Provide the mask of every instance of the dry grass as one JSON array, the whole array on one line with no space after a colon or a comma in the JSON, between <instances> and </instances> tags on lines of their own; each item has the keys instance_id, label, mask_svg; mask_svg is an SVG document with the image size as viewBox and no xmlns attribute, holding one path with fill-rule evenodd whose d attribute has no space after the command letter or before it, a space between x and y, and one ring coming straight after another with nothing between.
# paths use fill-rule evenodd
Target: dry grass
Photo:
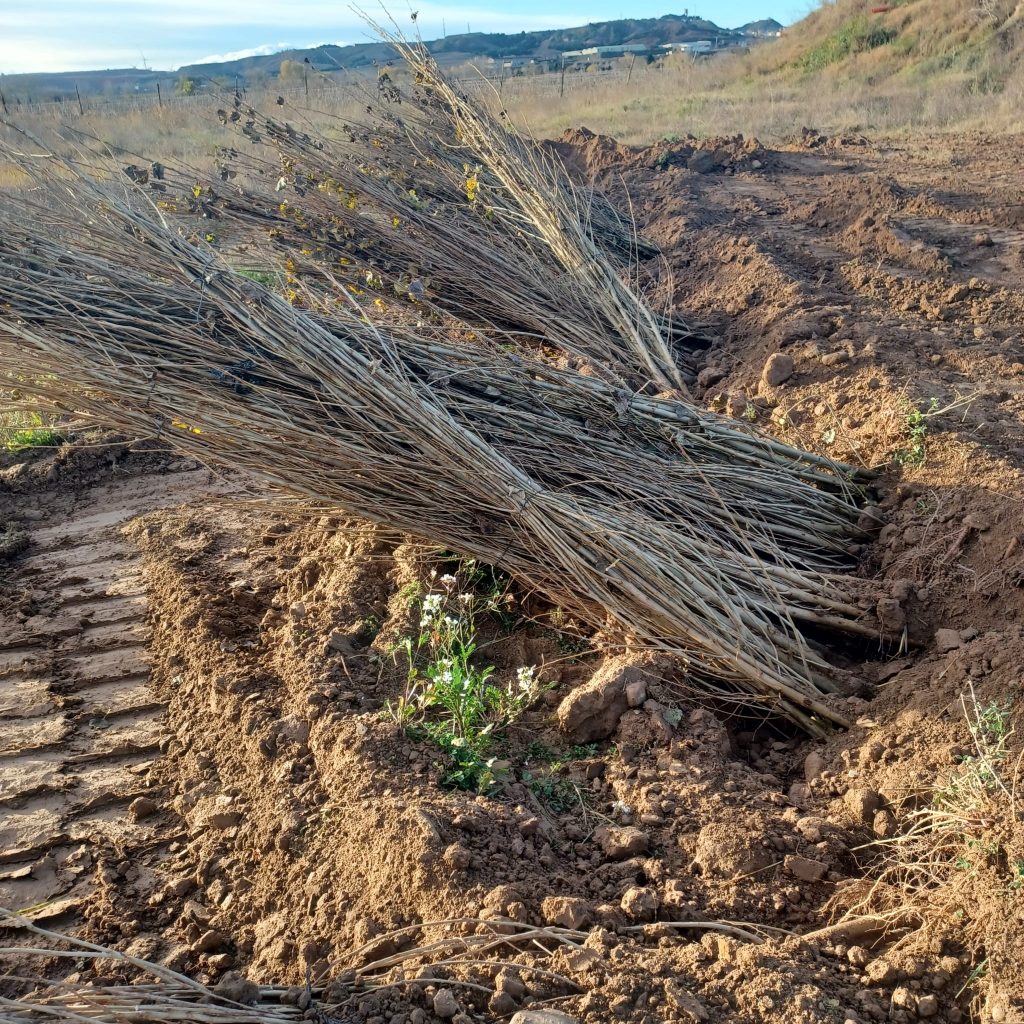
<instances>
[{"instance_id":1,"label":"dry grass","mask_svg":"<svg viewBox=\"0 0 1024 1024\"><path fill-rule=\"evenodd\" d=\"M887 14L869 17L855 0L823 4L779 39L758 45L748 54L727 54L699 62L678 54L652 65L625 59L610 73L566 72L564 86L558 73L508 78L494 100L536 135L549 138L580 124L635 145L690 133L701 137L742 134L774 142L794 136L804 124L832 134L849 130L895 134L912 130L1024 131L1024 24L1009 0L993 0L986 7L947 0L909 0ZM18 115L21 125L42 136L64 124L108 142L115 153L209 168L226 137L211 114L226 101L224 96L166 97L161 107L148 97L122 103L110 111L89 109L81 117L76 105L57 105ZM313 75L305 85L282 84L251 91L245 100L260 109L271 109L278 92L318 131L330 133L341 119L359 118L359 89L374 91L374 81L355 73L343 80ZM878 30L893 34L890 43L843 53L843 41ZM0 191L23 181L12 166L0 166ZM474 88L466 84L481 99L493 89L490 83ZM70 157L75 147L69 142L57 152Z\"/></svg>"},{"instance_id":2,"label":"dry grass","mask_svg":"<svg viewBox=\"0 0 1024 1024\"><path fill-rule=\"evenodd\" d=\"M964 127L1006 131L1024 130L1024 74L1020 68L1007 72L1001 89L979 94L974 73L953 68L932 76L907 74L876 81L869 68L863 76L834 69L811 75L759 66L776 44L770 43L746 56L724 55L711 61L670 60L659 66L636 65L627 83L625 69L602 75L568 74L564 96L560 96L558 75L522 77L505 81L499 101L515 121L540 137L554 137L580 124L631 145L691 134L704 138L741 133L772 143L791 138L804 124L831 133L853 130L891 134L919 130L952 130ZM158 107L149 103L134 109L87 113L84 117L69 108L19 118L20 125L43 137L64 125L106 141L115 154L209 168L228 137L212 116L225 97L201 96ZM292 109L302 109L309 123L321 131L330 131L340 118L359 118L360 107L350 90L329 80L316 80L309 95L282 89ZM13 165L0 166L0 191L24 184L24 177ZM252 91L245 99L258 109L272 109L277 91ZM54 147L65 156L73 156L73 145ZM481 83L481 97L493 86Z\"/></svg>"},{"instance_id":3,"label":"dry grass","mask_svg":"<svg viewBox=\"0 0 1024 1024\"><path fill-rule=\"evenodd\" d=\"M906 814L897 837L877 841L871 849L881 852L882 860L870 884L851 888L846 896L840 893L838 902L847 904L847 922L863 919L905 933L891 952L944 941L953 949L967 949L976 967L973 978L989 1007L984 1019L1001 1020L993 1011L1010 995L1018 994L1021 977L1019 954L1019 906L1024 887L1024 818L1018 796L1024 750L1018 744L1009 703L981 702L971 685L961 699L970 748L935 785L929 804Z\"/></svg>"},{"instance_id":4,"label":"dry grass","mask_svg":"<svg viewBox=\"0 0 1024 1024\"><path fill-rule=\"evenodd\" d=\"M9 994L0 995L0 1024L30 1024L53 1021L81 1021L96 1024L120 1024L130 1022L193 1022L197 1024L269 1024L302 1019L295 1006L282 1006L278 998L279 990L251 986L252 1005L241 1004L163 966L77 938L43 928L22 915L0 908L0 924L27 937L30 944L14 945L0 949L5 964L4 987ZM52 981L52 962L70 960L95 967L102 977L103 970L132 977L132 983L87 984Z\"/></svg>"},{"instance_id":5,"label":"dry grass","mask_svg":"<svg viewBox=\"0 0 1024 1024\"><path fill-rule=\"evenodd\" d=\"M1024 66L1003 67L996 57L987 75L1000 77L1000 88L979 92L978 72L953 68L931 74L924 72L880 76L873 68L832 68L809 75L786 67L760 68L759 63L776 44L766 44L748 56L726 55L707 62L685 63L637 72L628 85L621 78L596 80L585 89L571 90L562 99L537 85L524 86L506 101L513 118L526 124L538 135L555 137L566 129L582 125L630 144L647 144L662 138L691 134L701 137L731 136L738 133L774 144L798 135L802 126L813 126L831 135L849 131L894 134L926 130L943 132L961 129L1013 132L1024 130Z\"/></svg>"}]
</instances>

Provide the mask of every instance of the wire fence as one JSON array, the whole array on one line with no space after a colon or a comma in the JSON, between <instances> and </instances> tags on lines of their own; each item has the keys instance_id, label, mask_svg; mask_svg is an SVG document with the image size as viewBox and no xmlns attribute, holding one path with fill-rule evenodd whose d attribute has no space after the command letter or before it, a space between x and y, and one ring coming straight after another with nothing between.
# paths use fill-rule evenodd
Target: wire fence
<instances>
[{"instance_id":1,"label":"wire fence","mask_svg":"<svg viewBox=\"0 0 1024 1024\"><path fill-rule=\"evenodd\" d=\"M220 87L210 83L187 95L158 84L152 92L116 95L77 94L47 101L28 101L4 96L0 89L0 110L9 116L37 116L57 120L65 120L90 114L113 115L161 110L185 110L221 99L234 91L230 83ZM591 64L586 69L569 67L536 73L495 73L458 76L451 80L464 91L493 90L502 98L513 99L524 95L546 97L563 96L569 92L576 93L618 82L624 83L659 69L640 60L623 67L602 68ZM363 88L375 86L373 76L354 73L341 79L317 72L298 81L270 81L238 90L244 95L280 95L291 103L336 101L341 93L350 91L357 78Z\"/></svg>"}]
</instances>

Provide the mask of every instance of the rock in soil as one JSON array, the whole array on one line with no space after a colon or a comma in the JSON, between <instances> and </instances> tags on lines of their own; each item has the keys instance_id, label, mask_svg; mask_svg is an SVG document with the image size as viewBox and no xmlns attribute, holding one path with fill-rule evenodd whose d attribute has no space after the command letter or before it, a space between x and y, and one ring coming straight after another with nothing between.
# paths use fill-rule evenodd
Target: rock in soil
<instances>
[{"instance_id":1,"label":"rock in soil","mask_svg":"<svg viewBox=\"0 0 1024 1024\"><path fill-rule=\"evenodd\" d=\"M548 897L543 900L541 910L545 923L575 930L579 930L589 924L593 917L592 905L587 901L582 899L569 897Z\"/></svg>"},{"instance_id":2,"label":"rock in soil","mask_svg":"<svg viewBox=\"0 0 1024 1024\"><path fill-rule=\"evenodd\" d=\"M521 1010L512 1017L510 1024L580 1024L580 1019L560 1011L551 1009L540 1009L538 1010Z\"/></svg>"},{"instance_id":3,"label":"rock in soil","mask_svg":"<svg viewBox=\"0 0 1024 1024\"><path fill-rule=\"evenodd\" d=\"M448 1019L453 1017L460 1012L461 1008L452 990L445 988L441 988L435 994L432 1001L433 1010L437 1015L443 1019Z\"/></svg>"},{"instance_id":4,"label":"rock in soil","mask_svg":"<svg viewBox=\"0 0 1024 1024\"><path fill-rule=\"evenodd\" d=\"M793 358L785 353L774 353L766 360L762 373L762 379L765 384L771 387L778 386L791 378L794 372L795 366Z\"/></svg>"},{"instance_id":5,"label":"rock in soil","mask_svg":"<svg viewBox=\"0 0 1024 1024\"><path fill-rule=\"evenodd\" d=\"M639 828L631 826L622 827L608 826L603 826L595 832L594 837L601 847L608 858L612 860L623 860L646 852L649 846L649 836Z\"/></svg>"},{"instance_id":6,"label":"rock in soil","mask_svg":"<svg viewBox=\"0 0 1024 1024\"><path fill-rule=\"evenodd\" d=\"M564 734L574 743L585 743L606 739L614 732L621 717L630 707L628 688L633 687L634 698L638 693L635 684L642 684L646 688L647 681L665 668L665 658L649 655L630 655L604 662L588 683L575 689L563 699L557 710L558 723Z\"/></svg>"}]
</instances>

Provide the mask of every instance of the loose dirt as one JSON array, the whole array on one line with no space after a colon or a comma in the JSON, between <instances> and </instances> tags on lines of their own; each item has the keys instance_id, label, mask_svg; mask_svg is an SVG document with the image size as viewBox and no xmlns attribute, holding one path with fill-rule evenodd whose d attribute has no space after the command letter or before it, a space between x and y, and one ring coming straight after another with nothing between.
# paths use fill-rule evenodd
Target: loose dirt
<instances>
[{"instance_id":1,"label":"loose dirt","mask_svg":"<svg viewBox=\"0 0 1024 1024\"><path fill-rule=\"evenodd\" d=\"M907 632L898 652L867 644L831 652L861 682L848 702L854 729L817 744L728 709L700 706L673 668L605 649L515 587L483 638L500 680L531 664L552 687L509 734L509 776L493 798L442 789L434 749L403 734L383 711L405 683L394 646L414 628L413 588L454 561L348 520L224 499L241 485L149 452L78 448L1 471L0 596L0 904L216 983L234 970L262 983L306 984L334 1019L377 1022L508 1018L522 1007L554 1009L580 1020L786 1022L1024 1020L1018 959L992 932L981 949L968 938L968 919L988 915L1010 936L1024 915L1012 874L1019 829L983 856L1006 867L1004 888L971 890L976 905L954 905L942 926L907 909L888 924L831 925L847 907L867 908L896 836L973 751L962 699L1006 708L1009 727L1020 719L1019 669L1024 660L1020 479L1024 456L1024 193L1019 176L1019 140L982 137L891 143L805 131L775 151L748 140L680 141L636 150L581 132L556 144L574 175L602 186L666 257L644 268L655 300L719 332L691 386L697 400L842 460L889 467L879 482L880 532L856 550L862 575L883 581L888 621ZM564 942L504 944L486 955L501 964L445 963L419 949L452 933L508 936L519 924L562 927ZM394 987L359 986L354 970L395 957ZM1011 735L1008 765L1022 750Z\"/></svg>"}]
</instances>

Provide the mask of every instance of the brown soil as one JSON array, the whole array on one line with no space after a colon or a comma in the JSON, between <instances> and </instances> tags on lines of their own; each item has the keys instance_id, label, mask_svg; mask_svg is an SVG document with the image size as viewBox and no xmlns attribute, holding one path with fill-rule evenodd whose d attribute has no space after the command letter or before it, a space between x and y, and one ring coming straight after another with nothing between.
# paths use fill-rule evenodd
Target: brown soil
<instances>
[{"instance_id":1,"label":"brown soil","mask_svg":"<svg viewBox=\"0 0 1024 1024\"><path fill-rule=\"evenodd\" d=\"M262 983L313 984L337 1020L418 1024L453 1009L435 994L450 987L467 1017L488 1021L540 1003L581 1020L786 1022L1024 1020L1022 976L1009 939L1024 923L1022 900L1009 866L1024 855L1015 823L987 856L1004 887L975 885L946 922L920 916L910 901L889 927L824 930L844 908L863 903L893 848L870 844L900 831L973 749L960 697L1008 705L1016 722L1024 651L1020 489L1024 452L1024 203L1017 138L936 139L890 145L807 132L777 152L740 139L667 143L641 151L579 132L556 145L574 173L607 189L667 257L647 268L656 300L719 330L694 387L697 399L844 460L891 467L878 484L885 525L859 552L861 574L884 581L891 616L906 618L907 644L896 656L863 646L833 652L864 681L850 705L856 727L821 744L695 701L669 672L649 675L645 704L616 713L609 739L564 734L555 711L567 695L630 664L620 651L595 652L587 638L554 629L550 611L512 590L509 617L487 623L488 657L504 681L521 665L537 665L552 688L507 737L510 775L494 798L441 788L434 748L403 735L382 711L404 682L391 649L413 626L408 585L425 580L441 556L353 523L224 499L238 486L151 453L78 447L1 472L0 537L19 538L0 559L0 904L214 982L235 969ZM512 927L487 920L563 925L590 933L558 948L508 946L490 954L510 966L426 966L409 951L469 926L429 923L467 917L481 933ZM351 969L406 952L405 984L375 992L353 986ZM762 370L778 354L792 358L792 375L769 386ZM979 947L971 921L997 920Z\"/></svg>"}]
</instances>

